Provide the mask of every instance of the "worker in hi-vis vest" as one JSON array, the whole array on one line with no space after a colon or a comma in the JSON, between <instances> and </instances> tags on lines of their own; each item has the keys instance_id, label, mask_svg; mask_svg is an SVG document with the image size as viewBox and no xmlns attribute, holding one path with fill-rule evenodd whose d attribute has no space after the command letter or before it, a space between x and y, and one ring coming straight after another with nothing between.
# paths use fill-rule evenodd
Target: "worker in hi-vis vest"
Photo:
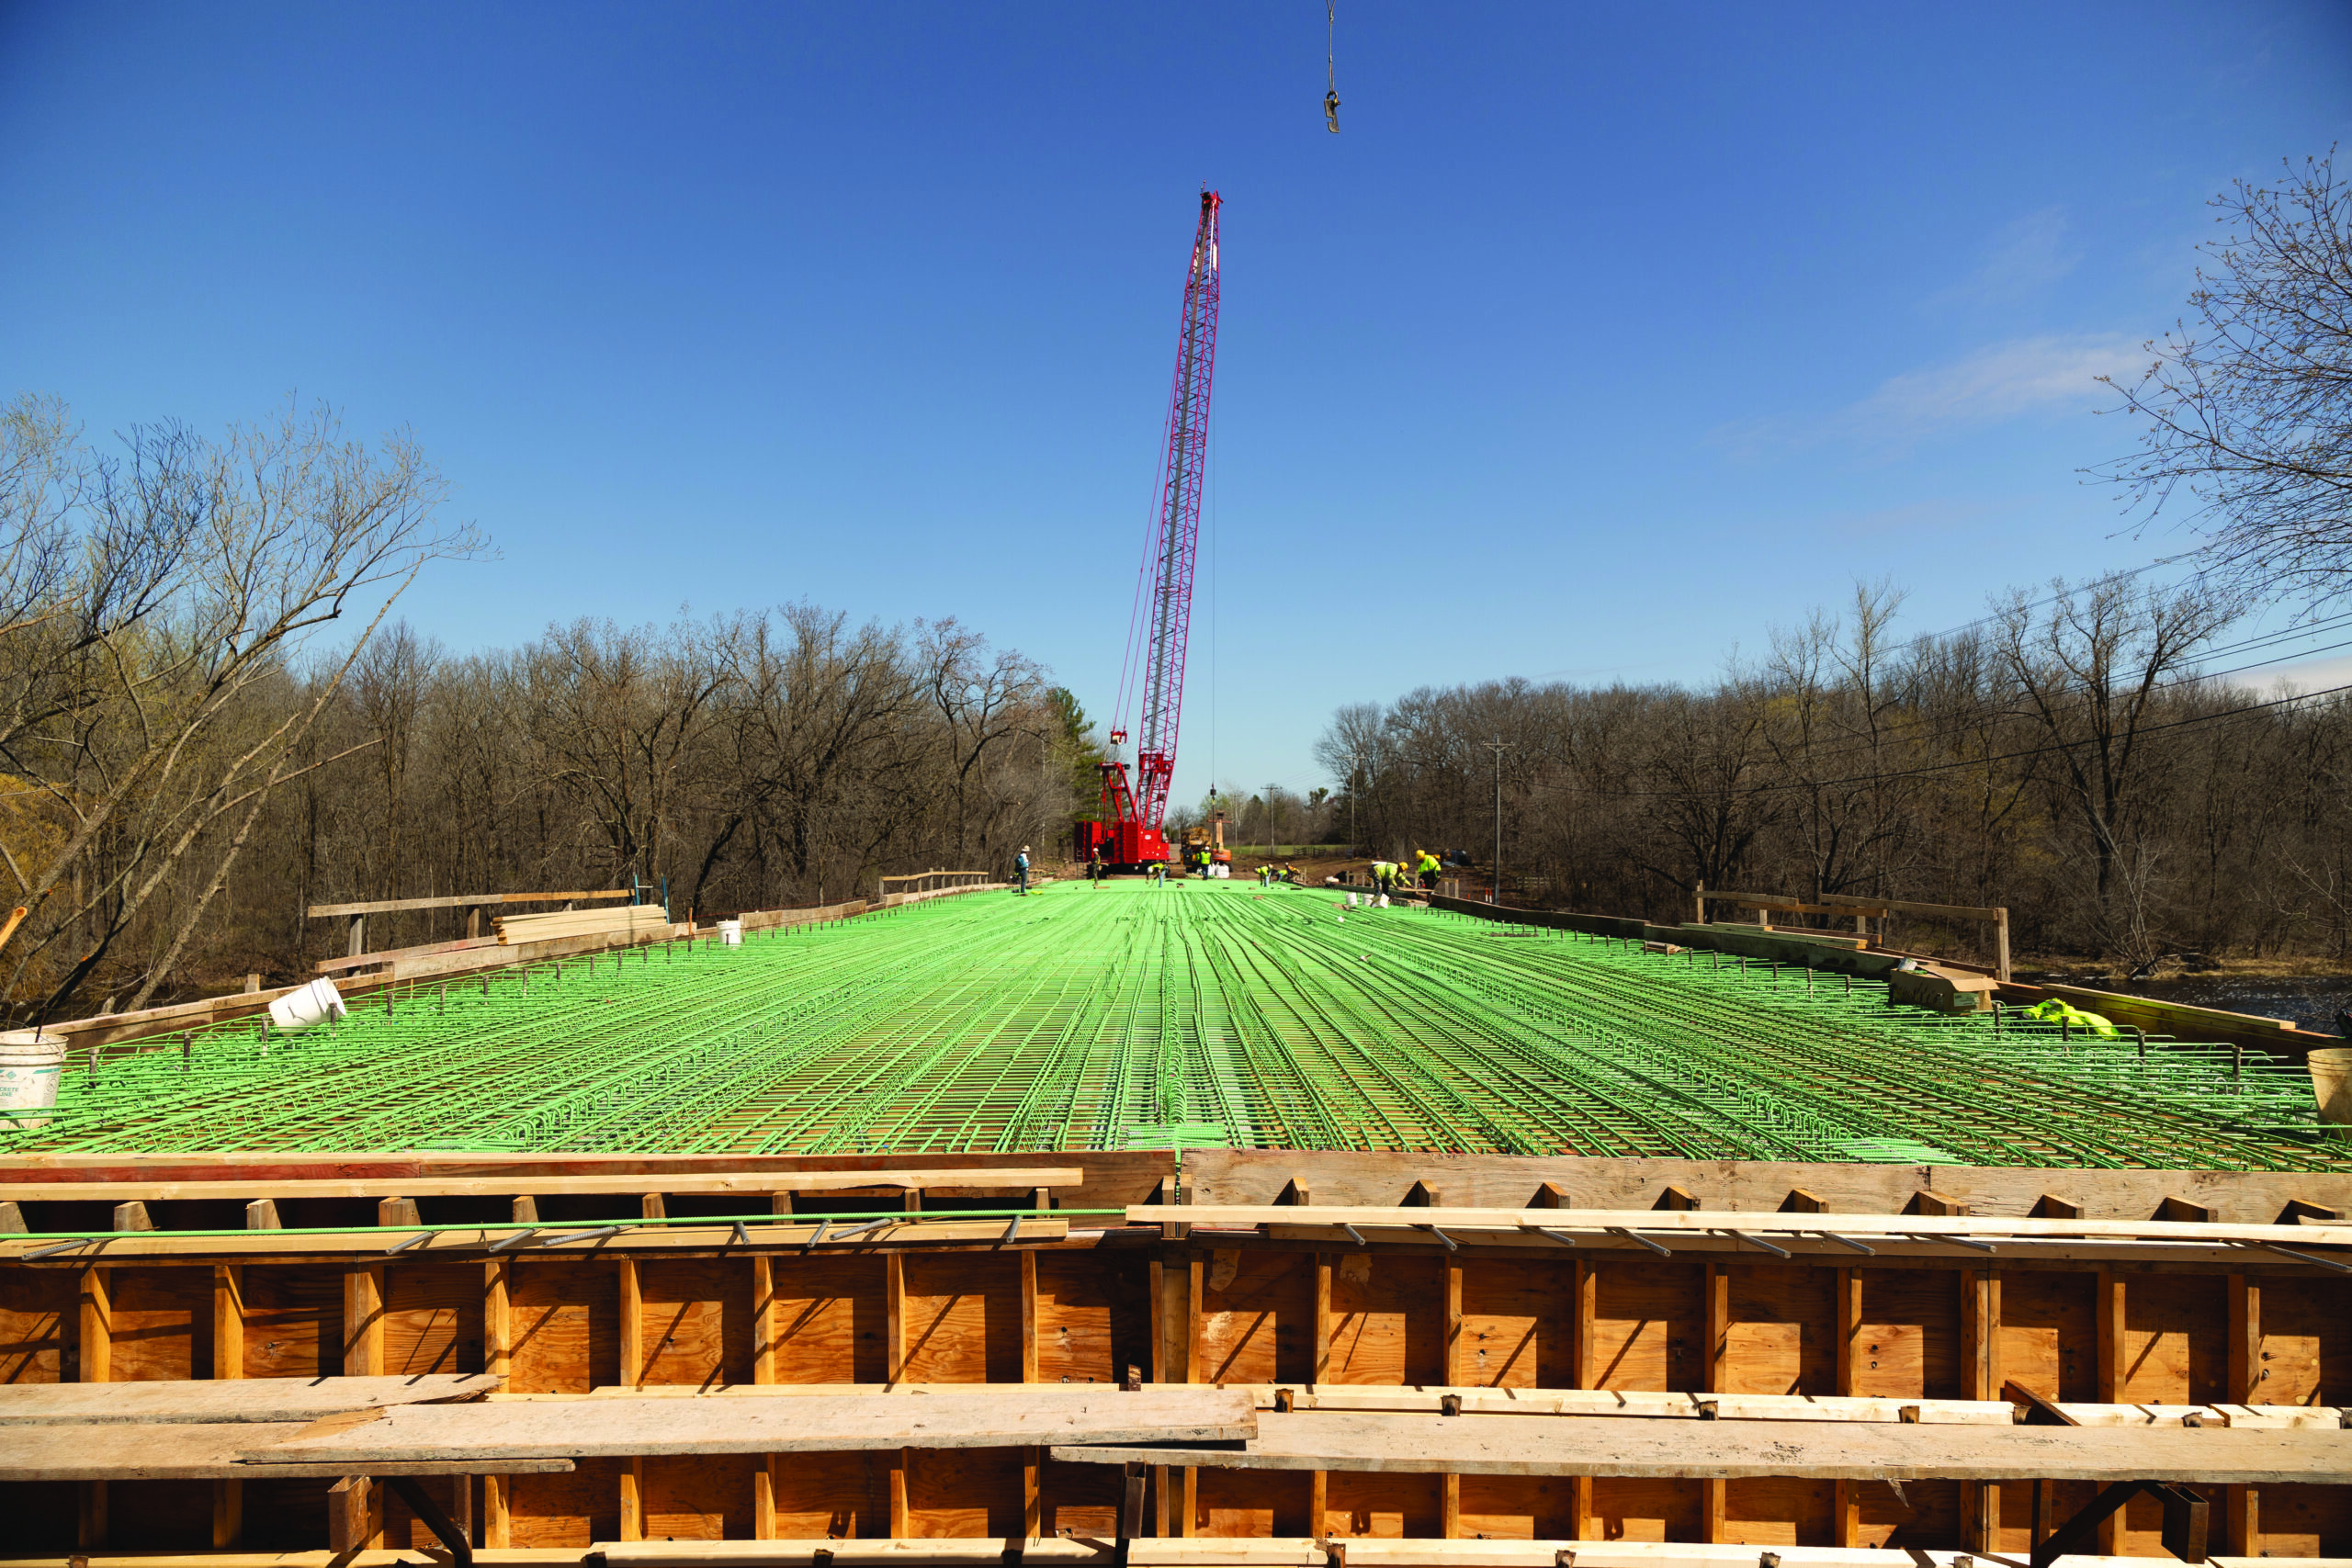
<instances>
[{"instance_id":1,"label":"worker in hi-vis vest","mask_svg":"<svg viewBox=\"0 0 2352 1568\"><path fill-rule=\"evenodd\" d=\"M1421 889L1434 892L1440 863L1433 854L1424 850L1419 853L1418 867Z\"/></svg>"}]
</instances>

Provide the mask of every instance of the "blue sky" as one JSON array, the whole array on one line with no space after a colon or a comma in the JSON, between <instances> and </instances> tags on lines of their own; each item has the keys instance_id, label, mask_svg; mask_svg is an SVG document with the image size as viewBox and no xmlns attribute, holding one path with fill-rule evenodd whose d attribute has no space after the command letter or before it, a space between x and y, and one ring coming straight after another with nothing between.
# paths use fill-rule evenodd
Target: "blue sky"
<instances>
[{"instance_id":1,"label":"blue sky","mask_svg":"<svg viewBox=\"0 0 2352 1568\"><path fill-rule=\"evenodd\" d=\"M1340 136L1323 130L1324 7L1297 0L1182 6L0 5L0 389L61 395L96 434L169 415L215 428L298 396L332 400L361 431L412 427L500 553L421 583L407 615L455 649L511 643L581 614L633 623L803 599L888 622L952 615L1044 660L1099 715L1112 701L1155 474L1196 189L1225 196L1225 288L1212 477L1178 786L1319 783L1310 744L1337 704L1499 675L1700 682L1863 577L1905 585L1914 630L1968 621L2003 587L2139 564L2182 541L2118 537L2115 501L2075 472L2129 444L2092 383L2180 312L2212 192L2352 135L2352 7L2324 4L1340 6Z\"/></svg>"}]
</instances>

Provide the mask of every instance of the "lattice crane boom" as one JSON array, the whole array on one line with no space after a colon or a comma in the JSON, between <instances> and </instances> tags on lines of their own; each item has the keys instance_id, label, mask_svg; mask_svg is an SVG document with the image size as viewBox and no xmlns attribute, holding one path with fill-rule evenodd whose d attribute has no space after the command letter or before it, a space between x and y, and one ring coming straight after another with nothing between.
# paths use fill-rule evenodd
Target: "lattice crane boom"
<instances>
[{"instance_id":1,"label":"lattice crane boom","mask_svg":"<svg viewBox=\"0 0 2352 1568\"><path fill-rule=\"evenodd\" d=\"M1163 449L1163 487L1144 565L1152 591L1131 649L1140 643L1136 773L1131 786L1125 761L1103 762L1101 820L1079 826L1078 851L1081 858L1097 850L1114 866L1139 867L1165 861L1164 821L1179 739L1201 499L1204 477L1219 300L1218 193L1204 189L1184 295L1176 366ZM1123 726L1111 731L1114 747L1128 739Z\"/></svg>"}]
</instances>

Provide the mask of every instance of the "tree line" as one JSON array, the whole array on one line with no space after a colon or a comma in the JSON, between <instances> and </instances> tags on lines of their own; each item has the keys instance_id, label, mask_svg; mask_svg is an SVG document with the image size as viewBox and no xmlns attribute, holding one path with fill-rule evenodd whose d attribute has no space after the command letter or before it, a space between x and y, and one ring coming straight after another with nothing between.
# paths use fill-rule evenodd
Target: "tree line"
<instances>
[{"instance_id":1,"label":"tree line","mask_svg":"<svg viewBox=\"0 0 2352 1568\"><path fill-rule=\"evenodd\" d=\"M28 915L0 953L18 1019L144 1006L231 985L250 971L293 980L344 940L312 904L496 892L644 886L683 916L850 898L897 869L1007 869L1020 847L1065 840L1080 780L1091 781L1085 716L1035 662L951 620L865 626L808 604L635 628L580 620L511 649L451 654L395 618L401 593L429 564L478 554L478 535L440 519L446 486L406 436L371 446L346 438L330 411L296 409L217 441L169 423L93 444L55 401L24 397L0 411L0 874ZM461 909L373 919L371 948L461 935Z\"/></svg>"},{"instance_id":2,"label":"tree line","mask_svg":"<svg viewBox=\"0 0 2352 1568\"><path fill-rule=\"evenodd\" d=\"M1815 897L1836 895L2007 908L2024 947L2144 964L2168 952L2346 953L2352 931L2352 695L2341 690L2295 695L2221 672L2272 657L2274 636L2247 628L2241 599L2203 581L2160 588L2126 574L2008 598L1984 622L1940 636L1902 639L1893 627L1901 595L1882 585L1859 586L1849 606L1775 634L1767 653L1705 689L1494 681L1341 708L1318 741L1317 759L1340 785L1334 818L1354 809L1372 850L1466 845L1488 860L1499 779L1506 888L1544 903L1675 921L1690 919L1701 886ZM1946 935L1963 947L1979 934L1962 926Z\"/></svg>"}]
</instances>

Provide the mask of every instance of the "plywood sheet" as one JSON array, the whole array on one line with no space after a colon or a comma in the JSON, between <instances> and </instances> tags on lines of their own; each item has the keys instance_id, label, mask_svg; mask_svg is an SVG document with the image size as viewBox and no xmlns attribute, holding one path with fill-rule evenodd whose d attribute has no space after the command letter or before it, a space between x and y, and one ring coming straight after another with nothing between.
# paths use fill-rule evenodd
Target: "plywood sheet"
<instances>
[{"instance_id":1,"label":"plywood sheet","mask_svg":"<svg viewBox=\"0 0 2352 1568\"><path fill-rule=\"evenodd\" d=\"M397 1267L385 1270L384 1369L387 1372L415 1375L480 1372L482 1368L485 1284L481 1262Z\"/></svg>"},{"instance_id":2,"label":"plywood sheet","mask_svg":"<svg viewBox=\"0 0 2352 1568\"><path fill-rule=\"evenodd\" d=\"M1854 1394L1903 1397L1961 1398L1965 1392L1961 1385L1962 1277L1956 1269L1858 1269L1861 1283L1861 1311L1853 1363Z\"/></svg>"},{"instance_id":3,"label":"plywood sheet","mask_svg":"<svg viewBox=\"0 0 2352 1568\"><path fill-rule=\"evenodd\" d=\"M247 1379L334 1377L343 1373L342 1340L343 1289L341 1269L298 1266L252 1265L243 1269L244 1345L243 1373Z\"/></svg>"},{"instance_id":4,"label":"plywood sheet","mask_svg":"<svg viewBox=\"0 0 2352 1568\"><path fill-rule=\"evenodd\" d=\"M1139 1270L1114 1269L1095 1254L1050 1252L1036 1253L1038 1378L1041 1382L1116 1382L1129 1364L1148 1368L1150 1363L1148 1289ZM1209 1358L1204 1346L1204 1377L1212 1382Z\"/></svg>"},{"instance_id":5,"label":"plywood sheet","mask_svg":"<svg viewBox=\"0 0 2352 1568\"><path fill-rule=\"evenodd\" d=\"M1720 1393L1834 1395L1837 1372L1835 1270L1813 1267L1750 1265L1726 1267L1728 1308L1726 1342L1715 1385Z\"/></svg>"},{"instance_id":6,"label":"plywood sheet","mask_svg":"<svg viewBox=\"0 0 2352 1568\"><path fill-rule=\"evenodd\" d=\"M888 1376L888 1298L884 1258L872 1255L829 1258L777 1258L773 1266L777 1341L776 1378L784 1383L882 1382Z\"/></svg>"},{"instance_id":7,"label":"plywood sheet","mask_svg":"<svg viewBox=\"0 0 2352 1568\"><path fill-rule=\"evenodd\" d=\"M710 1387L752 1382L752 1283L749 1265L741 1259L711 1258L647 1259L639 1264L641 1318L640 1366L643 1385Z\"/></svg>"},{"instance_id":8,"label":"plywood sheet","mask_svg":"<svg viewBox=\"0 0 2352 1568\"><path fill-rule=\"evenodd\" d=\"M581 1393L616 1382L618 1371L618 1292L615 1265L605 1262L518 1258L511 1271L510 1307L512 1344L509 1391L516 1393Z\"/></svg>"},{"instance_id":9,"label":"plywood sheet","mask_svg":"<svg viewBox=\"0 0 2352 1568\"><path fill-rule=\"evenodd\" d=\"M903 1256L905 1377L908 1381L944 1382L1021 1382L1022 1311L1019 1258L1014 1254L983 1257L910 1252Z\"/></svg>"},{"instance_id":10,"label":"plywood sheet","mask_svg":"<svg viewBox=\"0 0 2352 1568\"><path fill-rule=\"evenodd\" d=\"M2097 1275L2089 1271L2010 1271L2002 1277L1998 1361L2003 1381L2014 1380L2045 1399L2071 1401L2098 1400Z\"/></svg>"},{"instance_id":11,"label":"plywood sheet","mask_svg":"<svg viewBox=\"0 0 2352 1568\"><path fill-rule=\"evenodd\" d=\"M1313 1533L1308 1518L1310 1478L1304 1473L1202 1469L1196 1474L1193 1532L1196 1536L1227 1539L1308 1536ZM1171 1484L1181 1485L1181 1472L1170 1470Z\"/></svg>"},{"instance_id":12,"label":"plywood sheet","mask_svg":"<svg viewBox=\"0 0 2352 1568\"><path fill-rule=\"evenodd\" d=\"M1804 1477L1745 1477L1724 1481L1724 1543L1759 1546L1833 1546L1835 1482Z\"/></svg>"},{"instance_id":13,"label":"plywood sheet","mask_svg":"<svg viewBox=\"0 0 2352 1568\"><path fill-rule=\"evenodd\" d=\"M114 1268L107 1270L111 1328L108 1381L130 1382L208 1377L212 1365L211 1270L205 1268Z\"/></svg>"},{"instance_id":14,"label":"plywood sheet","mask_svg":"<svg viewBox=\"0 0 2352 1568\"><path fill-rule=\"evenodd\" d=\"M1313 1378L1315 1256L1307 1251L1238 1250L1214 1253L1203 1282L1200 1376L1210 1383L1307 1382Z\"/></svg>"},{"instance_id":15,"label":"plywood sheet","mask_svg":"<svg viewBox=\"0 0 2352 1568\"><path fill-rule=\"evenodd\" d=\"M510 1544L516 1548L543 1547L584 1548L596 1541L616 1540L619 1534L620 1477L628 1462L615 1458L582 1461L572 1474L518 1476L509 1483Z\"/></svg>"},{"instance_id":16,"label":"plywood sheet","mask_svg":"<svg viewBox=\"0 0 2352 1568\"><path fill-rule=\"evenodd\" d=\"M1570 1386L1574 1383L1575 1263L1471 1260L1461 1264L1461 1338L1457 1348L1455 1381L1466 1385L1519 1388Z\"/></svg>"},{"instance_id":17,"label":"plywood sheet","mask_svg":"<svg viewBox=\"0 0 2352 1568\"><path fill-rule=\"evenodd\" d=\"M1702 1265L1645 1260L1642 1262L1596 1262L1592 1367L1593 1386L1597 1388L1657 1391L1701 1388L1705 1329Z\"/></svg>"},{"instance_id":18,"label":"plywood sheet","mask_svg":"<svg viewBox=\"0 0 2352 1568\"><path fill-rule=\"evenodd\" d=\"M775 1529L779 1539L812 1540L888 1536L888 1462L896 1456L876 1451L793 1453L777 1456L773 1472Z\"/></svg>"},{"instance_id":19,"label":"plywood sheet","mask_svg":"<svg viewBox=\"0 0 2352 1568\"><path fill-rule=\"evenodd\" d=\"M2214 1275L2134 1276L2125 1282L2125 1332L2122 1399L2135 1403L2199 1404L2227 1398L2227 1280Z\"/></svg>"},{"instance_id":20,"label":"plywood sheet","mask_svg":"<svg viewBox=\"0 0 2352 1568\"><path fill-rule=\"evenodd\" d=\"M1434 1475L1401 1475L1333 1472L1327 1476L1325 1517L1319 1534L1382 1540L1441 1535L1440 1478Z\"/></svg>"},{"instance_id":21,"label":"plywood sheet","mask_svg":"<svg viewBox=\"0 0 2352 1568\"><path fill-rule=\"evenodd\" d=\"M1460 1478L1458 1498L1459 1530L1463 1537L1495 1540L1561 1540L1576 1538L1574 1478L1510 1476L1467 1476Z\"/></svg>"},{"instance_id":22,"label":"plywood sheet","mask_svg":"<svg viewBox=\"0 0 2352 1568\"><path fill-rule=\"evenodd\" d=\"M650 1540L711 1540L752 1539L753 1472L766 1463L764 1456L743 1454L652 1457L644 1461L641 1498L643 1535Z\"/></svg>"},{"instance_id":23,"label":"plywood sheet","mask_svg":"<svg viewBox=\"0 0 2352 1568\"><path fill-rule=\"evenodd\" d=\"M1633 1476L1598 1477L1593 1483L1594 1529L1601 1540L1631 1541L1692 1541L1701 1539L1701 1487L1696 1482Z\"/></svg>"},{"instance_id":24,"label":"plywood sheet","mask_svg":"<svg viewBox=\"0 0 2352 1568\"><path fill-rule=\"evenodd\" d=\"M2352 1403L2352 1279L2288 1279L2272 1277L2260 1281L2260 1375L2255 1398L2265 1404L2342 1405Z\"/></svg>"},{"instance_id":25,"label":"plywood sheet","mask_svg":"<svg viewBox=\"0 0 2352 1568\"><path fill-rule=\"evenodd\" d=\"M1001 1449L910 1450L904 1454L908 1512L906 1535L922 1539L1019 1538L1025 1533L1022 1450Z\"/></svg>"},{"instance_id":26,"label":"plywood sheet","mask_svg":"<svg viewBox=\"0 0 2352 1568\"><path fill-rule=\"evenodd\" d=\"M0 1269L0 1385L57 1382L63 1375L77 1297L75 1277L70 1270L17 1268Z\"/></svg>"}]
</instances>

